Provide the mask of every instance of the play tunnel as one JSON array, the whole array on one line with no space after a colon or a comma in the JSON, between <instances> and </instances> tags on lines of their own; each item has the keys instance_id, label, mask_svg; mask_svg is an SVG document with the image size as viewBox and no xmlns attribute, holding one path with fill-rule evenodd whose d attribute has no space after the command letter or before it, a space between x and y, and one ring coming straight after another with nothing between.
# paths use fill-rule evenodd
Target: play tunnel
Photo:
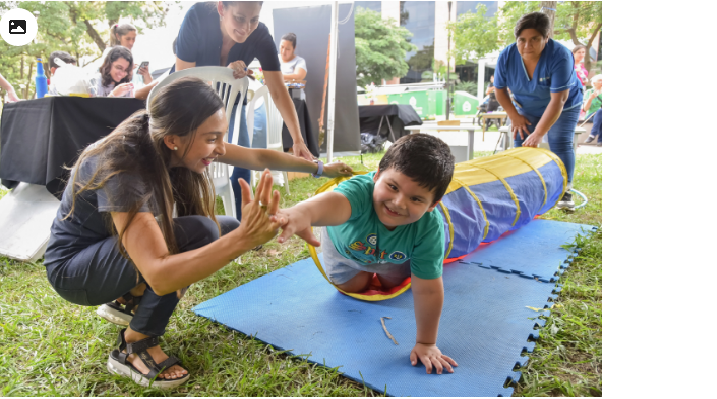
<instances>
[{"instance_id":1,"label":"play tunnel","mask_svg":"<svg viewBox=\"0 0 717 399\"><path fill-rule=\"evenodd\" d=\"M439 205L444 219L445 239L445 264L475 251L481 243L494 241L504 233L524 226L536 216L546 212L556 205L566 188L567 175L563 164L555 154L545 149L523 147L508 150L492 156L474 159L456 164L454 177ZM342 293L359 299L373 301L395 297L410 288L410 277L403 284L388 291L372 289L362 293ZM337 178L320 187L315 194L331 190L346 178ZM326 277L314 247L309 246L310 254L322 274Z\"/></svg>"}]
</instances>

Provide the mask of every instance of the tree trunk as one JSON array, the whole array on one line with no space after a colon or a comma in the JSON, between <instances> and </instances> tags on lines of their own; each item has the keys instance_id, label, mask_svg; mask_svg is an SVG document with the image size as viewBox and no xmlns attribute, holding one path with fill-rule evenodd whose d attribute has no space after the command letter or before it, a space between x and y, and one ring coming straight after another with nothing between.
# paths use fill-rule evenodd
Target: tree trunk
<instances>
[{"instance_id":1,"label":"tree trunk","mask_svg":"<svg viewBox=\"0 0 717 399\"><path fill-rule=\"evenodd\" d=\"M28 98L29 92L29 88L32 81L33 76L32 75L34 68L34 63L30 62L28 66L28 76L24 91L24 98L27 100L32 98Z\"/></svg>"},{"instance_id":2,"label":"tree trunk","mask_svg":"<svg viewBox=\"0 0 717 399\"><path fill-rule=\"evenodd\" d=\"M98 46L101 52L104 52L105 48L107 47L105 43L99 34L90 23L89 21L85 20L83 20L84 23L87 29L88 34L94 41Z\"/></svg>"},{"instance_id":3,"label":"tree trunk","mask_svg":"<svg viewBox=\"0 0 717 399\"><path fill-rule=\"evenodd\" d=\"M540 3L541 7L541 11L549 17L550 21L550 25L548 33L548 38L553 38L553 31L555 16L555 11L557 8L557 1L541 1Z\"/></svg>"},{"instance_id":4,"label":"tree trunk","mask_svg":"<svg viewBox=\"0 0 717 399\"><path fill-rule=\"evenodd\" d=\"M590 55L589 50L592 46L592 45L598 34L601 30L602 25L601 23L596 26L596 27L587 44L586 45L586 56L584 62L585 67L588 71L588 73L591 69L592 61Z\"/></svg>"}]
</instances>

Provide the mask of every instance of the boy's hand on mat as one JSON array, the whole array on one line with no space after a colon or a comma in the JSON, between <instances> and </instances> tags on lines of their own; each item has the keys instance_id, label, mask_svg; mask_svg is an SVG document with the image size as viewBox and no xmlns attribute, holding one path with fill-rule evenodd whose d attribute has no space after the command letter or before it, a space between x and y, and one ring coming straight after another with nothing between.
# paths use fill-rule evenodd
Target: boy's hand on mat
<instances>
[{"instance_id":1,"label":"boy's hand on mat","mask_svg":"<svg viewBox=\"0 0 717 399\"><path fill-rule=\"evenodd\" d=\"M282 223L282 232L276 240L281 244L285 243L294 233L310 245L315 247L320 246L320 243L312 233L310 216L305 212L298 211L294 208L288 208L290 209L281 210L277 215Z\"/></svg>"},{"instance_id":2,"label":"boy's hand on mat","mask_svg":"<svg viewBox=\"0 0 717 399\"><path fill-rule=\"evenodd\" d=\"M341 176L353 176L353 171L351 167L347 165L343 162L333 162L325 165L324 166L323 172L322 176L330 178L335 178Z\"/></svg>"},{"instance_id":3,"label":"boy's hand on mat","mask_svg":"<svg viewBox=\"0 0 717 399\"><path fill-rule=\"evenodd\" d=\"M242 216L241 223L238 230L241 234L242 240L247 243L247 250L270 241L277 234L278 230L282 223L281 217L277 215L279 209L280 199L279 192L275 189L272 196L271 190L273 185L273 178L268 169L265 169L257 186L254 200L251 197L251 190L247 182L242 179L239 180L242 193Z\"/></svg>"},{"instance_id":4,"label":"boy's hand on mat","mask_svg":"<svg viewBox=\"0 0 717 399\"><path fill-rule=\"evenodd\" d=\"M410 354L411 365L416 366L419 359L424 366L425 366L427 374L431 374L432 368L436 366L437 374L442 374L444 369L451 373L455 372L451 366L456 367L459 365L451 358L442 354L438 347L434 344L428 344L416 343Z\"/></svg>"}]
</instances>

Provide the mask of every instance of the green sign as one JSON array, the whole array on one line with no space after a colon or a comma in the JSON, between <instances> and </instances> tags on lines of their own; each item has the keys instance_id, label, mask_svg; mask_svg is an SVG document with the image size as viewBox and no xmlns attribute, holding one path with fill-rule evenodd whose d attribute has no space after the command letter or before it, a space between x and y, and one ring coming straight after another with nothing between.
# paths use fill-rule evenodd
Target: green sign
<instances>
[{"instance_id":1,"label":"green sign","mask_svg":"<svg viewBox=\"0 0 717 399\"><path fill-rule=\"evenodd\" d=\"M445 106L446 90L425 90L423 91L412 91L407 93L388 95L388 104L404 104L411 105L416 111L420 117L424 119L437 116L438 115L445 115Z\"/></svg>"}]
</instances>

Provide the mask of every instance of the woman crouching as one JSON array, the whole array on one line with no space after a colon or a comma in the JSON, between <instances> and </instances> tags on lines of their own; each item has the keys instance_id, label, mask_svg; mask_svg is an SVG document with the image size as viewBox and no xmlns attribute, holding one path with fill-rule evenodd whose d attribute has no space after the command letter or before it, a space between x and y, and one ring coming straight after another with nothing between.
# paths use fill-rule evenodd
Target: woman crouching
<instances>
[{"instance_id":1,"label":"woman crouching","mask_svg":"<svg viewBox=\"0 0 717 399\"><path fill-rule=\"evenodd\" d=\"M241 181L243 203L241 224L235 218L215 215L215 196L214 187L207 170L210 163L217 160L255 170L265 166L279 170L316 171L315 163L275 151L247 149L225 143L223 139L228 123L222 100L210 86L198 79L184 78L164 87L151 103L149 112L139 111L123 122L108 136L87 148L81 155L74 167L51 231L51 236L45 258L48 280L59 295L70 302L88 306L105 304L107 320L130 326L119 333L118 346L109 356L108 368L111 372L128 376L145 387L154 378L153 386L163 388L175 387L190 377L176 357L166 355L158 345L176 305L188 286L209 276L242 254L274 237L280 224L274 215L279 207L279 191L271 192L273 181L266 169L252 201L248 183ZM331 174L350 173L351 169L341 164L326 168Z\"/></svg>"}]
</instances>

